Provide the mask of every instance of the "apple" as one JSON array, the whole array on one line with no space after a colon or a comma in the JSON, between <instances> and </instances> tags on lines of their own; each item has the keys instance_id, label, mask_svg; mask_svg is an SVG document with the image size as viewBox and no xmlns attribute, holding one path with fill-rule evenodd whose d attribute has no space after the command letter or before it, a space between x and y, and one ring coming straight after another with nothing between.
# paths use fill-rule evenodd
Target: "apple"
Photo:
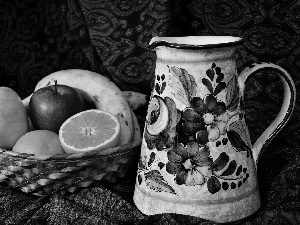
<instances>
[{"instance_id":1,"label":"apple","mask_svg":"<svg viewBox=\"0 0 300 225\"><path fill-rule=\"evenodd\" d=\"M32 97L29 103L29 116L34 129L39 130L49 130L58 133L61 125L70 117L80 112L89 109L87 104L78 90L72 87L64 85L59 85L55 79L55 84L39 89L33 93Z\"/></svg>"}]
</instances>

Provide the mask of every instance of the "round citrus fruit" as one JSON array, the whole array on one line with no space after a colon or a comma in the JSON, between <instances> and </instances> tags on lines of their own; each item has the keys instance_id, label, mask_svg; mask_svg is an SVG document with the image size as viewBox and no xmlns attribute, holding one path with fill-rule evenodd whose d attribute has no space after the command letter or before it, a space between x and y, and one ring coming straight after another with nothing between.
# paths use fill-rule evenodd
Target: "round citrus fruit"
<instances>
[{"instance_id":1,"label":"round citrus fruit","mask_svg":"<svg viewBox=\"0 0 300 225\"><path fill-rule=\"evenodd\" d=\"M60 143L59 139L58 134L48 130L34 130L36 131L31 131L25 134L17 141L12 150L12 151L22 153L34 154L35 156L44 157L49 157L56 154L65 154L65 153Z\"/></svg>"},{"instance_id":2,"label":"round citrus fruit","mask_svg":"<svg viewBox=\"0 0 300 225\"><path fill-rule=\"evenodd\" d=\"M69 118L64 122L60 128L59 133L59 137L61 144L64 149L66 153L74 153L85 152L95 150L102 150L113 147L117 145L120 138L120 125L118 119L113 115L107 112L97 109L91 109L76 114Z\"/></svg>"},{"instance_id":3,"label":"round citrus fruit","mask_svg":"<svg viewBox=\"0 0 300 225\"><path fill-rule=\"evenodd\" d=\"M19 138L28 132L28 123L26 109L23 104L19 96L15 91L10 88L6 87L0 87L0 144L0 148L8 149L11 150Z\"/></svg>"}]
</instances>

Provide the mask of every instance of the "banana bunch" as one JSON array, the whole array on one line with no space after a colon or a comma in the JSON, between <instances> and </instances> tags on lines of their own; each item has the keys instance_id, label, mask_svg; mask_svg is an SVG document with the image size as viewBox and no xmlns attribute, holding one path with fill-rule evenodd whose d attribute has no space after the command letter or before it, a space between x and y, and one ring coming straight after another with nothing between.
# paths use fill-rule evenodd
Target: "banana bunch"
<instances>
[{"instance_id":1,"label":"banana bunch","mask_svg":"<svg viewBox=\"0 0 300 225\"><path fill-rule=\"evenodd\" d=\"M126 91L122 92L116 85L107 78L101 75L91 71L78 69L72 69L68 70L62 70L51 74L45 77L37 83L34 91L50 85L54 85L56 80L58 84L65 85L75 88L81 93L86 102L95 106L96 108L110 113L117 117L121 126L121 136L118 145L123 145L132 142L134 138L136 126L136 118L134 112L132 111L147 104L146 95L136 92ZM28 110L29 104L32 94L21 101Z\"/></svg>"}]
</instances>

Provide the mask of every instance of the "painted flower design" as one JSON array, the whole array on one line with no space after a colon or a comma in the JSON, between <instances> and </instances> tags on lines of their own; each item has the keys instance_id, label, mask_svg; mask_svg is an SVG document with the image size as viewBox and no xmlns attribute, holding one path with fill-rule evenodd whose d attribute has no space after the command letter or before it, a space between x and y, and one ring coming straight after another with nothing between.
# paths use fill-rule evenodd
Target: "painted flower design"
<instances>
[{"instance_id":1,"label":"painted flower design","mask_svg":"<svg viewBox=\"0 0 300 225\"><path fill-rule=\"evenodd\" d=\"M176 105L172 99L168 97L162 98L158 96L153 96L149 103L147 116L146 117L146 128L144 133L144 137L147 144L147 147L151 150L155 148L159 151L173 147L174 139L176 135L176 126L182 114L176 109Z\"/></svg>"},{"instance_id":2,"label":"painted flower design","mask_svg":"<svg viewBox=\"0 0 300 225\"><path fill-rule=\"evenodd\" d=\"M205 146L200 148L196 141L192 141L188 142L186 146L180 143L172 150L167 152L168 160L169 160L166 166L166 171L171 174L176 175L175 180L177 184L182 185L184 184L188 186L203 185L205 184L207 178L211 177L211 169L212 159L210 155L209 149Z\"/></svg>"},{"instance_id":3,"label":"painted flower design","mask_svg":"<svg viewBox=\"0 0 300 225\"><path fill-rule=\"evenodd\" d=\"M226 152L226 148L218 148L221 144L226 145L230 142L230 147L238 153L244 154L248 157L252 157L250 145L241 112L243 104L239 97L239 92L237 76L233 75L229 82L225 83L222 69L214 63L206 71L207 76L202 78L200 86L208 93L203 97L198 97L196 89L197 85L193 77L185 69L176 67L168 67L170 72L167 76L163 74L156 76L156 83L154 87L154 93L151 97L148 108L144 136L150 154L140 160L138 180L139 184L145 183L148 188L155 191L176 194L175 190L165 177L164 170L173 177L175 182L179 185L207 187L208 191L212 194L222 191L232 190L241 187L251 175L248 169L232 156ZM213 159L210 154L212 149L217 156ZM173 82L166 82L166 78L173 79ZM172 90L167 98L166 90Z\"/></svg>"},{"instance_id":4,"label":"painted flower design","mask_svg":"<svg viewBox=\"0 0 300 225\"><path fill-rule=\"evenodd\" d=\"M191 101L191 107L186 108L183 112L182 120L183 118L182 128L184 133L189 136L195 136L197 143L201 145L205 145L209 141L213 141L217 140L220 136L226 134L227 124L229 120L229 115L226 111L226 106L224 102L218 101L214 95L208 94L203 101L200 97L193 97Z\"/></svg>"}]
</instances>

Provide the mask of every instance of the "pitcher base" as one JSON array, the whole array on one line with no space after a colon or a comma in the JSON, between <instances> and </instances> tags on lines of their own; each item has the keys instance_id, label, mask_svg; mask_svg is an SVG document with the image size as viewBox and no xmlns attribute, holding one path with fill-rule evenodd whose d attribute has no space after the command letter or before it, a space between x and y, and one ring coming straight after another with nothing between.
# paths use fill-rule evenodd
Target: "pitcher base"
<instances>
[{"instance_id":1,"label":"pitcher base","mask_svg":"<svg viewBox=\"0 0 300 225\"><path fill-rule=\"evenodd\" d=\"M179 202L169 201L155 196L151 196L143 191L139 187L135 187L134 198L133 196L134 202L138 209L143 213L147 215L150 215L166 213L173 213L198 217L215 222L219 223L223 223L230 222L242 219L249 216L258 210L260 206L260 200L259 193L258 189L248 196L237 200L226 203L203 204L197 204L196 201L190 202Z\"/></svg>"}]
</instances>

